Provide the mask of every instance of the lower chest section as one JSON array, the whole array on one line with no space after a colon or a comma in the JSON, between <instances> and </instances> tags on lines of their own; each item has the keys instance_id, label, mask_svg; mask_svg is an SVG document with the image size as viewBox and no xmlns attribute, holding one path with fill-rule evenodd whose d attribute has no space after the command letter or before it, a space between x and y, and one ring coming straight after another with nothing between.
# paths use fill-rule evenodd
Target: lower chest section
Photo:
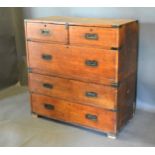
<instances>
[{"instance_id":1,"label":"lower chest section","mask_svg":"<svg viewBox=\"0 0 155 155\"><path fill-rule=\"evenodd\" d=\"M39 114L37 115L43 116L54 119L67 122L76 124L77 125L81 125L85 127L91 128L99 131L112 132L112 133L116 131L116 113L114 112L105 110L100 108L84 105L59 99L42 95L40 95L32 93L31 96L31 102L32 110L33 112Z\"/></svg>"}]
</instances>

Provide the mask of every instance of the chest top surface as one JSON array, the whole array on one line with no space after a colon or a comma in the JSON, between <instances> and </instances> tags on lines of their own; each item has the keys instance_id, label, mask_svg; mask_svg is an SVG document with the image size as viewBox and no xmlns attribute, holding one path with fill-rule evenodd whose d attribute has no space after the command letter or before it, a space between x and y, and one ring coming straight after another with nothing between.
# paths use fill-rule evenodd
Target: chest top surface
<instances>
[{"instance_id":1,"label":"chest top surface","mask_svg":"<svg viewBox=\"0 0 155 155\"><path fill-rule=\"evenodd\" d=\"M88 18L74 17L58 16L52 16L48 17L45 17L33 19L24 20L27 22L43 22L57 24L66 24L66 23L70 25L88 26L95 26L104 27L108 27L119 26L117 27L133 22L137 20L131 19L120 19L104 18Z\"/></svg>"}]
</instances>

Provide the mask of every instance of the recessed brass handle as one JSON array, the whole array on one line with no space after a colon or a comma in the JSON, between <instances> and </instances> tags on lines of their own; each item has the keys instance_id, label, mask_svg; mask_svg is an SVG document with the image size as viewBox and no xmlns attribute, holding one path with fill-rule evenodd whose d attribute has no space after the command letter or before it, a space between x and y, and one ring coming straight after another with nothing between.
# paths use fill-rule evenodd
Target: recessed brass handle
<instances>
[{"instance_id":1,"label":"recessed brass handle","mask_svg":"<svg viewBox=\"0 0 155 155\"><path fill-rule=\"evenodd\" d=\"M46 103L44 103L44 108L50 110L54 110L55 106L54 108L54 105Z\"/></svg>"},{"instance_id":2,"label":"recessed brass handle","mask_svg":"<svg viewBox=\"0 0 155 155\"><path fill-rule=\"evenodd\" d=\"M52 59L52 55L46 54L42 54L42 59L47 60L47 61Z\"/></svg>"},{"instance_id":3,"label":"recessed brass handle","mask_svg":"<svg viewBox=\"0 0 155 155\"><path fill-rule=\"evenodd\" d=\"M85 39L90 40L98 40L98 34L94 33L86 33L85 35Z\"/></svg>"},{"instance_id":4,"label":"recessed brass handle","mask_svg":"<svg viewBox=\"0 0 155 155\"><path fill-rule=\"evenodd\" d=\"M95 122L97 121L97 116L95 115L90 114L86 114L85 117L85 118Z\"/></svg>"},{"instance_id":5,"label":"recessed brass handle","mask_svg":"<svg viewBox=\"0 0 155 155\"><path fill-rule=\"evenodd\" d=\"M41 29L40 32L41 30L41 34L46 36L50 34L50 31L47 29Z\"/></svg>"},{"instance_id":6,"label":"recessed brass handle","mask_svg":"<svg viewBox=\"0 0 155 155\"><path fill-rule=\"evenodd\" d=\"M96 67L98 66L98 62L95 60L86 60L85 63L87 66Z\"/></svg>"},{"instance_id":7,"label":"recessed brass handle","mask_svg":"<svg viewBox=\"0 0 155 155\"><path fill-rule=\"evenodd\" d=\"M97 97L97 93L95 92L86 92L85 95L87 97L96 98Z\"/></svg>"},{"instance_id":8,"label":"recessed brass handle","mask_svg":"<svg viewBox=\"0 0 155 155\"><path fill-rule=\"evenodd\" d=\"M54 88L53 87L53 85L48 83L43 83L43 87L50 89Z\"/></svg>"}]
</instances>

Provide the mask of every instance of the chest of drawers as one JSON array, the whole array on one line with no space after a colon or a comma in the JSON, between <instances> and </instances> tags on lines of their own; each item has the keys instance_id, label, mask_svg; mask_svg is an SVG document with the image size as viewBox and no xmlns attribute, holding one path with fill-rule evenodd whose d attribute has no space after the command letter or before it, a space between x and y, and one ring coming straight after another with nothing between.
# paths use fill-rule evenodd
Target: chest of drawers
<instances>
[{"instance_id":1,"label":"chest of drawers","mask_svg":"<svg viewBox=\"0 0 155 155\"><path fill-rule=\"evenodd\" d=\"M135 110L136 79L137 65L138 27L138 21L127 19L103 19L83 18L61 17L52 16L54 17L48 17L36 19L25 20L25 30L26 40L29 87L31 98L31 107L32 113L38 116L42 116L61 121L77 125L107 133L108 136L114 138L119 131L129 119L131 119Z\"/></svg>"}]
</instances>

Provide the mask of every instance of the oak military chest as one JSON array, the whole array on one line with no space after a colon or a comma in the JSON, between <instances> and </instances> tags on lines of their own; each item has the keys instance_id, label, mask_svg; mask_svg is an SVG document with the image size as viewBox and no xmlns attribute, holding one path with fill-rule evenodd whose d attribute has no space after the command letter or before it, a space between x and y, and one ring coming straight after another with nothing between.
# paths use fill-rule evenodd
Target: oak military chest
<instances>
[{"instance_id":1,"label":"oak military chest","mask_svg":"<svg viewBox=\"0 0 155 155\"><path fill-rule=\"evenodd\" d=\"M104 19L84 18L62 17L54 16L44 18L25 20L25 29L27 53L29 87L31 98L31 105L32 113L38 116L42 116L70 123L99 131L104 132L110 137L115 138L118 132L133 115L135 110L136 79L137 65L138 27L138 21L127 19Z\"/></svg>"}]
</instances>

